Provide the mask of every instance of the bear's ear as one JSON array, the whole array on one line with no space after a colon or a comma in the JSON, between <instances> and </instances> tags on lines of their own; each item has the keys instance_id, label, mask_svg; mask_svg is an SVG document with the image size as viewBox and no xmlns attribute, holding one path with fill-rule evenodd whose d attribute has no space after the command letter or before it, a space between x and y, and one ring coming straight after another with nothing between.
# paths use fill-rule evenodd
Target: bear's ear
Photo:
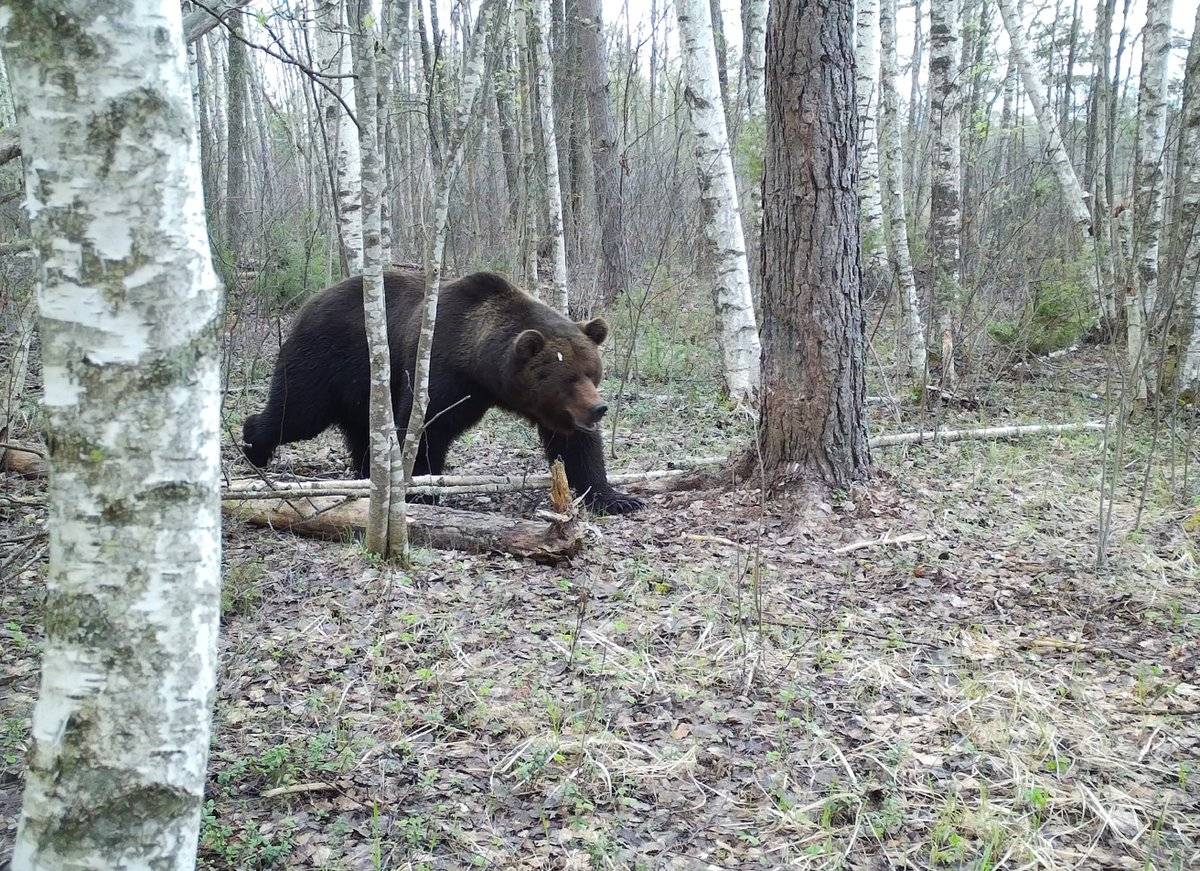
<instances>
[{"instance_id":1,"label":"bear's ear","mask_svg":"<svg viewBox=\"0 0 1200 871\"><path fill-rule=\"evenodd\" d=\"M586 322L580 322L579 325L582 332L598 346L603 344L608 335L608 327L606 322L601 318L595 318Z\"/></svg>"},{"instance_id":2,"label":"bear's ear","mask_svg":"<svg viewBox=\"0 0 1200 871\"><path fill-rule=\"evenodd\" d=\"M524 362L536 356L545 347L545 337L541 332L535 329L528 329L520 333L514 341L514 351L519 362Z\"/></svg>"}]
</instances>

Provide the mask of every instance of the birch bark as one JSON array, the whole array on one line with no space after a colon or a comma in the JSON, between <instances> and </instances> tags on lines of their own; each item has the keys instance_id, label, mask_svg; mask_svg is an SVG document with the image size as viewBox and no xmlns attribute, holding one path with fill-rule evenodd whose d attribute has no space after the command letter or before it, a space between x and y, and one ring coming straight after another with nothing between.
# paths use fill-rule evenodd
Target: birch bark
<instances>
[{"instance_id":1,"label":"birch bark","mask_svg":"<svg viewBox=\"0 0 1200 871\"><path fill-rule=\"evenodd\" d=\"M684 97L694 138L696 163L707 247L714 273L714 298L725 383L729 398L741 406L756 407L759 387L761 349L755 317L740 209L716 70L716 60L707 0L677 0L676 7L681 47L684 61Z\"/></svg>"},{"instance_id":2,"label":"birch bark","mask_svg":"<svg viewBox=\"0 0 1200 871\"><path fill-rule=\"evenodd\" d=\"M954 351L953 310L959 297L961 280L961 209L959 83L958 61L960 40L959 0L932 0L930 7L930 111L934 134L932 151L930 223L929 236L941 348L943 387L953 390L956 382Z\"/></svg>"},{"instance_id":3,"label":"birch bark","mask_svg":"<svg viewBox=\"0 0 1200 871\"><path fill-rule=\"evenodd\" d=\"M918 294L909 246L904 190L903 148L900 125L898 81L899 75L896 40L896 0L882 0L880 11L880 28L882 52L881 87L881 125L883 200L887 213L893 268L899 288L907 366L909 373L924 381L927 355Z\"/></svg>"},{"instance_id":4,"label":"birch bark","mask_svg":"<svg viewBox=\"0 0 1200 871\"><path fill-rule=\"evenodd\" d=\"M207 244L197 139L177 0L64 0L55 4L54 20L71 22L70 39L48 24L45 6L9 0L0 4L3 48L9 61L27 166L26 194L34 245L41 262L38 301L50 463L49 508L50 551L41 688L34 714L23 810L12 862L14 869L113 868L190 869L194 866L207 761L219 607L219 334L222 296Z\"/></svg>"},{"instance_id":5,"label":"birch bark","mask_svg":"<svg viewBox=\"0 0 1200 871\"><path fill-rule=\"evenodd\" d=\"M887 256L883 220L883 208L880 184L880 161L877 124L879 104L879 40L879 0L858 0L856 12L856 95L859 118L859 147L860 157L859 192L862 228L861 235L865 269L869 277L868 286L884 280L887 274Z\"/></svg>"},{"instance_id":6,"label":"birch bark","mask_svg":"<svg viewBox=\"0 0 1200 871\"><path fill-rule=\"evenodd\" d=\"M361 211L363 247L360 254L363 271L363 304L370 369L369 412L370 442L370 498L364 545L369 552L383 556L389 556L389 518L391 499L391 467L397 447L391 385L391 373L381 234L381 177L377 115L378 81L375 51L381 40L375 32L369 13L352 2L349 40L357 107L359 152L361 159Z\"/></svg>"},{"instance_id":7,"label":"birch bark","mask_svg":"<svg viewBox=\"0 0 1200 871\"><path fill-rule=\"evenodd\" d=\"M1184 79L1184 96L1178 152L1181 196L1179 229L1183 239L1178 248L1181 252L1177 293L1190 305L1190 331L1181 368L1180 386L1194 392L1200 384L1200 7L1198 7L1186 63Z\"/></svg>"}]
</instances>

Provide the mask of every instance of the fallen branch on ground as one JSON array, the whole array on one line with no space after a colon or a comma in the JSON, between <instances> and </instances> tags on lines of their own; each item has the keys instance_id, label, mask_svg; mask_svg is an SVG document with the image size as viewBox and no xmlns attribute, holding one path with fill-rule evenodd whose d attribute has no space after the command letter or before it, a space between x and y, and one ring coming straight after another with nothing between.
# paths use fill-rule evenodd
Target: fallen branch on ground
<instances>
[{"instance_id":1,"label":"fallen branch on ground","mask_svg":"<svg viewBox=\"0 0 1200 871\"><path fill-rule=\"evenodd\" d=\"M546 523L436 506L409 504L406 509L410 541L419 546L479 553L506 553L540 562L554 563L578 553L582 542L582 531L577 523ZM286 530L299 534L330 540L345 540L364 531L367 523L369 500L365 496L347 499L335 496L297 497L293 495L290 503L282 499L256 503L252 508L235 502L225 501L222 508L226 514L254 525Z\"/></svg>"},{"instance_id":2,"label":"fallen branch on ground","mask_svg":"<svg viewBox=\"0 0 1200 871\"><path fill-rule=\"evenodd\" d=\"M1038 435L1051 435L1090 431L1102 431L1105 427L1104 422L1085 422L1087 423L1059 424L1015 425L965 430L938 430L882 435L869 439L869 443L872 448L905 445L929 442L949 442L967 440L993 440Z\"/></svg>"},{"instance_id":3,"label":"fallen branch on ground","mask_svg":"<svg viewBox=\"0 0 1200 871\"><path fill-rule=\"evenodd\" d=\"M921 542L927 540L929 536L924 533L909 533L895 536L885 533L879 538L858 541L835 549L832 554L842 555L868 548L882 546Z\"/></svg>"}]
</instances>

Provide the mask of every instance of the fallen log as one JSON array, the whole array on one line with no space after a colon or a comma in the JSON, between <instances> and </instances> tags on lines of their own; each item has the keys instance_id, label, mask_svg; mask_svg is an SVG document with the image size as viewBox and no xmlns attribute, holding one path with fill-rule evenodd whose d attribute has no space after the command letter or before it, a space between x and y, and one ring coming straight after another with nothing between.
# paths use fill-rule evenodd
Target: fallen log
<instances>
[{"instance_id":1,"label":"fallen log","mask_svg":"<svg viewBox=\"0 0 1200 871\"><path fill-rule=\"evenodd\" d=\"M0 471L21 477L34 479L45 477L48 473L48 467L43 452L31 446L9 443L0 443Z\"/></svg>"},{"instance_id":2,"label":"fallen log","mask_svg":"<svg viewBox=\"0 0 1200 871\"><path fill-rule=\"evenodd\" d=\"M572 517L565 522L539 522L493 514L409 503L406 510L410 541L418 546L478 553L505 553L543 563L557 563L579 552L582 542L582 528ZM297 495L248 505L238 500L224 500L222 509L228 515L252 524L330 540L343 540L363 533L367 523L369 499L365 497L312 496Z\"/></svg>"},{"instance_id":3,"label":"fallen log","mask_svg":"<svg viewBox=\"0 0 1200 871\"><path fill-rule=\"evenodd\" d=\"M1102 431L1105 427L1104 422L1085 422L1087 423L1059 424L1015 425L964 430L938 430L882 435L869 439L869 443L872 448L906 445L929 442L950 442L966 440L993 440L1040 435L1051 435L1090 431Z\"/></svg>"},{"instance_id":4,"label":"fallen log","mask_svg":"<svg viewBox=\"0 0 1200 871\"><path fill-rule=\"evenodd\" d=\"M547 474L531 475L453 475L415 476L406 489L407 493L418 495L456 495L517 492L528 490L544 489L551 486L551 476ZM335 481L267 481L260 478L233 479L223 491L223 498L232 501L251 501L277 498L281 495L299 494L306 496L364 496L369 493L370 485L368 480L362 479ZM608 477L609 483L617 485L681 477L690 473L688 468L612 474ZM694 465L716 465L725 461L725 457L706 457L693 461Z\"/></svg>"}]
</instances>

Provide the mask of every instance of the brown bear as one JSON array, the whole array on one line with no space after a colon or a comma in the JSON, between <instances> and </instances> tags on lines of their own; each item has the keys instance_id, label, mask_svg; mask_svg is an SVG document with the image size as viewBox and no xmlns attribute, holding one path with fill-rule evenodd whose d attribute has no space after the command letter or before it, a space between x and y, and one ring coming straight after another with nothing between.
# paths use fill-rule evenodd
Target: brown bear
<instances>
[{"instance_id":1,"label":"brown bear","mask_svg":"<svg viewBox=\"0 0 1200 871\"><path fill-rule=\"evenodd\" d=\"M431 358L427 421L413 475L442 474L449 445L496 406L526 418L537 426L548 460L562 458L571 487L595 513L627 513L643 507L640 499L615 491L607 481L602 440L598 424L607 409L597 389L602 375L598 348L609 332L603 319L576 323L492 273L476 273L445 285L441 290ZM247 418L243 426L244 451L251 464L265 466L278 445L315 437L333 425L342 431L359 477L369 477L369 364L364 322L361 275L324 289L302 309L278 355L266 409ZM419 272L386 272L385 289L391 360L393 405L398 429L407 423L412 400L411 385L420 326L424 281Z\"/></svg>"}]
</instances>

